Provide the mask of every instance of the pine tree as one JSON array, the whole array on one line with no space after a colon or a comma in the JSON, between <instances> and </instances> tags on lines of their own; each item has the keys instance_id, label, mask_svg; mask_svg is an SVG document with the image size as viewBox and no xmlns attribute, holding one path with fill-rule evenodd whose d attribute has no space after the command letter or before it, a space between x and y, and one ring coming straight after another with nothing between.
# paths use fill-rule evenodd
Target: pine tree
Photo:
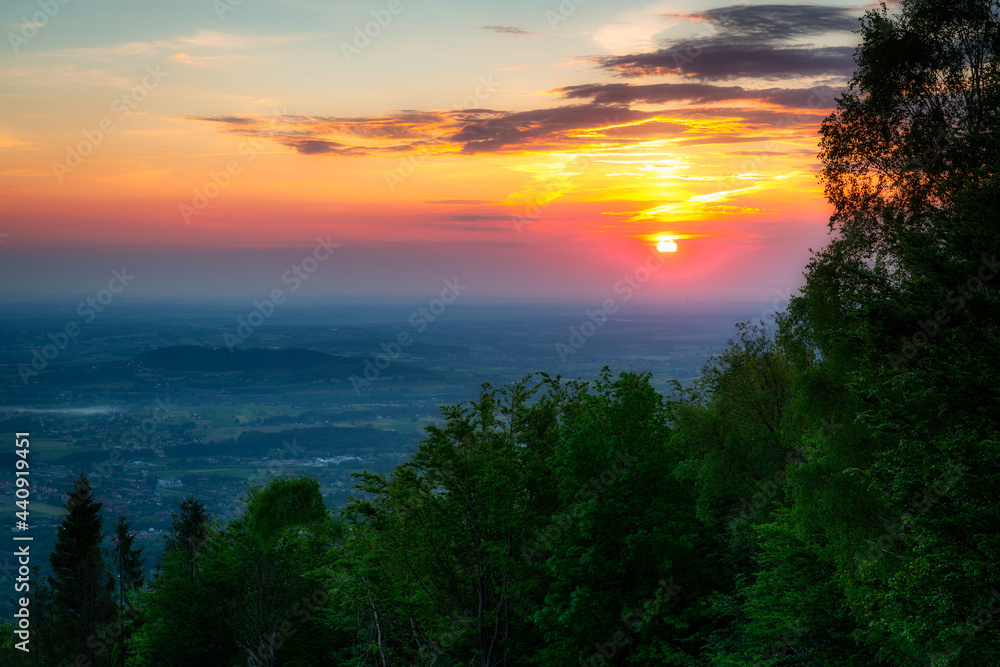
<instances>
[{"instance_id":1,"label":"pine tree","mask_svg":"<svg viewBox=\"0 0 1000 667\"><path fill-rule=\"evenodd\" d=\"M90 656L96 639L114 619L113 584L102 554L101 545L103 537L101 509L102 504L94 500L88 478L82 472L76 479L65 505L67 513L59 528L50 560L53 573L51 577L54 647L61 660L74 660L80 655Z\"/></svg>"},{"instance_id":2,"label":"pine tree","mask_svg":"<svg viewBox=\"0 0 1000 667\"><path fill-rule=\"evenodd\" d=\"M142 586L144 576L143 561L141 554L143 548L135 546L135 538L130 531L130 522L123 516L119 515L112 540L114 545L112 551L113 563L117 578L117 584L119 615L119 649L122 666L126 664L125 656L126 620L126 593Z\"/></svg>"},{"instance_id":3,"label":"pine tree","mask_svg":"<svg viewBox=\"0 0 1000 667\"><path fill-rule=\"evenodd\" d=\"M182 554L187 570L189 583L194 583L195 574L194 569L194 558L203 545L207 537L206 529L209 519L209 515L202 503L192 496L181 502L179 515L173 515L171 529L165 537L166 542L163 557L164 561L168 554L174 552Z\"/></svg>"}]
</instances>

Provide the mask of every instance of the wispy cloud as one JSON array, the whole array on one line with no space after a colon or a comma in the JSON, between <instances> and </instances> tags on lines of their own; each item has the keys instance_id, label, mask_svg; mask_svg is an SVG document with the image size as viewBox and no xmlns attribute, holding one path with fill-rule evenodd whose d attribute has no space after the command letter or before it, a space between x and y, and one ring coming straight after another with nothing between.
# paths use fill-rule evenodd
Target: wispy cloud
<instances>
[{"instance_id":1,"label":"wispy cloud","mask_svg":"<svg viewBox=\"0 0 1000 667\"><path fill-rule=\"evenodd\" d=\"M531 32L518 27L508 26L489 25L487 26L481 26L480 29L491 31L496 33L516 36L520 37L536 35L537 33Z\"/></svg>"}]
</instances>

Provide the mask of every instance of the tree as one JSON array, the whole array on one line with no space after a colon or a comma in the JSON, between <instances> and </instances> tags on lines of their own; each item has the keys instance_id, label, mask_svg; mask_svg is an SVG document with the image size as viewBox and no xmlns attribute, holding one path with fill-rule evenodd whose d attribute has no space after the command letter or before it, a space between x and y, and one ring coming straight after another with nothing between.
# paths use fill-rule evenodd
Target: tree
<instances>
[{"instance_id":1,"label":"tree","mask_svg":"<svg viewBox=\"0 0 1000 667\"><path fill-rule=\"evenodd\" d=\"M622 373L614 380L606 367L596 383L569 383L569 393L563 404L560 439L550 463L559 493L559 507L533 535L529 557L546 573L544 602L532 616L545 632L546 645L536 652L535 664L546 665L670 665L693 664L715 626L706 600L725 583L718 556L719 542L696 515L694 483L677 475L683 452L672 443L668 409L662 396L651 386L649 374Z\"/></svg>"},{"instance_id":2,"label":"tree","mask_svg":"<svg viewBox=\"0 0 1000 667\"><path fill-rule=\"evenodd\" d=\"M856 55L857 69L847 91L838 100L838 107L822 124L821 156L826 194L835 209L831 223L856 256L883 259L892 256L897 234L907 229L925 229L935 214L953 205L956 192L982 182L995 168L1000 148L994 130L1000 120L1000 3L996 0L955 0L944 4L935 0L903 0L898 14L891 15L885 7L867 12L861 22L862 43Z\"/></svg>"},{"instance_id":3,"label":"tree","mask_svg":"<svg viewBox=\"0 0 1000 667\"><path fill-rule=\"evenodd\" d=\"M555 484L548 466L553 448L557 445L559 390L542 393L526 379L500 390L484 385L477 401L442 408L445 425L427 427L427 437L414 455L387 478L370 473L360 474L359 495L345 510L349 542L345 550L361 583L352 592L357 600L356 613L361 620L355 654L373 664L458 664L503 665L524 663L543 641L530 616L540 605L545 587L541 572L523 556L556 507ZM335 576L349 570L344 566L333 572Z\"/></svg>"},{"instance_id":4,"label":"tree","mask_svg":"<svg viewBox=\"0 0 1000 667\"><path fill-rule=\"evenodd\" d=\"M101 509L102 504L94 500L88 478L82 472L77 478L65 504L67 513L60 525L50 560L51 568L52 609L54 617L54 643L61 660L74 660L81 654L100 664L99 655L104 652L99 643L94 651L95 641L114 620L113 581L106 567L101 548L103 537Z\"/></svg>"},{"instance_id":5,"label":"tree","mask_svg":"<svg viewBox=\"0 0 1000 667\"><path fill-rule=\"evenodd\" d=\"M1000 629L971 622L982 609L992 609L1000 578L990 564L1000 556L1000 503L990 489L1000 474L1000 384L991 370L999 366L1000 240L1000 144L996 135L1000 112L1000 4L995 0L903 0L899 12L869 11L862 22L857 75L822 129L823 180L834 211L830 224L836 236L810 262L802 295L792 300L783 334L815 353L818 368L803 381L800 408L809 417L822 414L832 392L843 405L844 431L815 450L792 487L796 535L820 549L820 562L834 564L861 640L881 659L902 663L986 664L1000 646Z\"/></svg>"},{"instance_id":6,"label":"tree","mask_svg":"<svg viewBox=\"0 0 1000 667\"><path fill-rule=\"evenodd\" d=\"M126 619L126 597L128 593L142 586L144 575L143 560L141 554L143 548L135 546L135 537L130 530L130 522L120 514L112 538L112 561L117 580L119 619L119 652L121 665L126 665Z\"/></svg>"},{"instance_id":7,"label":"tree","mask_svg":"<svg viewBox=\"0 0 1000 667\"><path fill-rule=\"evenodd\" d=\"M287 529L301 525L313 525L326 519L326 511L317 480L305 477L276 477L271 479L266 487L250 486L247 499L248 526L262 543L270 545Z\"/></svg>"},{"instance_id":8,"label":"tree","mask_svg":"<svg viewBox=\"0 0 1000 667\"><path fill-rule=\"evenodd\" d=\"M170 531L164 536L165 542L163 557L166 558L168 553L177 553L186 567L189 581L194 584L195 574L195 556L204 544L207 538L207 528L209 520L209 515L203 504L191 495L180 503L179 514L172 515L172 521Z\"/></svg>"},{"instance_id":9,"label":"tree","mask_svg":"<svg viewBox=\"0 0 1000 667\"><path fill-rule=\"evenodd\" d=\"M320 566L319 556L336 536L337 526L329 524L317 481L306 477L280 477L271 479L266 487L251 485L247 492L244 515L228 524L225 530L214 535L206 544L204 555L204 584L216 592L221 615L250 666L269 667L278 663L277 652L288 653L286 646L310 635L300 627L304 601L312 600L319 583L309 573ZM324 590L319 597L327 598Z\"/></svg>"},{"instance_id":10,"label":"tree","mask_svg":"<svg viewBox=\"0 0 1000 667\"><path fill-rule=\"evenodd\" d=\"M327 517L316 480L304 478L277 478L265 487L251 486L244 500L244 514L223 526L208 526L203 506L191 497L174 517L163 560L149 589L138 594L143 623L131 641L139 663L172 666L196 664L227 665L326 664L331 647L326 644L318 619L327 595L320 571L332 545L338 540L338 525Z\"/></svg>"},{"instance_id":11,"label":"tree","mask_svg":"<svg viewBox=\"0 0 1000 667\"><path fill-rule=\"evenodd\" d=\"M166 667L180 667L193 664L227 664L239 655L230 630L221 617L218 592L205 584L201 553L207 541L218 531L209 524L210 517L201 502L190 496L181 503L180 511L172 516L172 526L165 538L165 550L149 588L137 593L137 606L141 612L140 622L128 642L139 664L154 664Z\"/></svg>"}]
</instances>

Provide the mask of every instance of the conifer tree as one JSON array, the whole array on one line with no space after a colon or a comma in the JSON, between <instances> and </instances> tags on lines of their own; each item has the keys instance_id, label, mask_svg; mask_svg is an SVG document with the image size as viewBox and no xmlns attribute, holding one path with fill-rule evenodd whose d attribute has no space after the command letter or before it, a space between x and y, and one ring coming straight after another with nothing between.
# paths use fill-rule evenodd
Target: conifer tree
<instances>
[{"instance_id":1,"label":"conifer tree","mask_svg":"<svg viewBox=\"0 0 1000 667\"><path fill-rule=\"evenodd\" d=\"M126 609L126 593L142 586L144 576L142 548L135 545L135 536L131 534L129 521L123 516L119 515L114 534L112 538L113 543L112 554L115 573L117 580L117 585L119 616L119 653L122 665L125 665Z\"/></svg>"},{"instance_id":2,"label":"conifer tree","mask_svg":"<svg viewBox=\"0 0 1000 667\"><path fill-rule=\"evenodd\" d=\"M93 498L89 479L82 472L77 478L65 504L67 514L60 525L50 561L53 572L51 576L54 648L62 660L74 660L82 654L95 661L94 640L114 618L113 584L102 554L101 545L103 537L101 509L102 505Z\"/></svg>"},{"instance_id":3,"label":"conifer tree","mask_svg":"<svg viewBox=\"0 0 1000 667\"><path fill-rule=\"evenodd\" d=\"M166 561L167 554L176 552L180 554L186 566L189 583L194 583L195 576L194 567L194 558L203 545L207 537L207 527L209 520L209 515L204 505L192 495L181 502L179 514L173 515L171 528L165 538L166 542L163 557Z\"/></svg>"}]
</instances>

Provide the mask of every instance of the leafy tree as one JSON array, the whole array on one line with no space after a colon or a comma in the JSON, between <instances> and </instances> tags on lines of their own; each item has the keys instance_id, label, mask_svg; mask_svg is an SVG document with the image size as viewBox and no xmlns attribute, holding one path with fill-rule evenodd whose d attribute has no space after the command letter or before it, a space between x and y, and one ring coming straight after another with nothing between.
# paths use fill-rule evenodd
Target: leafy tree
<instances>
[{"instance_id":1,"label":"leafy tree","mask_svg":"<svg viewBox=\"0 0 1000 667\"><path fill-rule=\"evenodd\" d=\"M132 640L138 664L177 665L201 664L296 665L326 664L330 651L319 619L328 595L321 570L330 547L339 539L339 525L328 517L315 480L305 478L276 478L265 487L251 486L244 500L244 513L221 528L207 525L207 515L200 503L192 498L183 503L167 539L168 547L150 588L138 595L144 621Z\"/></svg>"},{"instance_id":2,"label":"leafy tree","mask_svg":"<svg viewBox=\"0 0 1000 667\"><path fill-rule=\"evenodd\" d=\"M312 625L306 628L317 604L325 603L328 593L311 571L320 568L320 555L338 535L338 525L329 522L317 481L306 477L272 478L266 487L250 486L245 500L246 512L207 542L201 559L204 563L204 582L216 595L221 616L249 665L269 667L278 663L279 649L283 660L296 655L313 663L322 661L329 649L307 639L316 632Z\"/></svg>"},{"instance_id":3,"label":"leafy tree","mask_svg":"<svg viewBox=\"0 0 1000 667\"><path fill-rule=\"evenodd\" d=\"M996 342L1000 317L1000 268L997 264L1000 148L994 132L1000 113L1000 5L993 0L965 0L946 4L924 0L904 0L898 13L869 12L863 21L857 75L822 130L823 179L835 210L831 223L836 237L809 262L803 294L792 301L785 333L816 353L819 369L803 385L801 410L810 417L822 413L829 398L814 390L825 384L845 407L843 432L817 448L794 482L794 519L802 531L822 530L823 561L835 563L847 604L860 629L854 634L882 659L903 665L947 660L951 664L986 664L1000 646L1000 630L969 621L989 605L1000 582L991 564L1000 554L1000 507L990 488L1000 473L1000 449L995 425L1000 417L1000 387L992 370L1000 363Z\"/></svg>"},{"instance_id":4,"label":"leafy tree","mask_svg":"<svg viewBox=\"0 0 1000 667\"><path fill-rule=\"evenodd\" d=\"M357 571L362 582L357 613L362 620L355 653L374 664L466 664L497 665L524 662L542 640L529 616L539 605L544 584L536 567L522 556L555 506L555 489L546 465L556 444L559 394L551 391L536 397L537 386L529 388L527 379L497 391L485 385L477 402L442 408L445 425L427 427L428 437L413 456L386 479L370 473L361 474L359 488L369 499L356 499L345 511L348 533L358 559Z\"/></svg>"},{"instance_id":5,"label":"leafy tree","mask_svg":"<svg viewBox=\"0 0 1000 667\"><path fill-rule=\"evenodd\" d=\"M847 91L838 100L837 110L822 124L821 158L824 164L823 178L827 196L836 209L830 222L843 234L842 242L854 257L885 258L893 256L898 233L908 229L926 229L935 214L953 205L956 192L979 183L996 164L999 146L993 131L1000 119L1000 4L995 0L957 0L943 4L934 0L903 0L899 12L891 15L885 7L865 13L861 27L862 43L856 55L857 69Z\"/></svg>"},{"instance_id":6,"label":"leafy tree","mask_svg":"<svg viewBox=\"0 0 1000 667\"><path fill-rule=\"evenodd\" d=\"M545 632L546 645L532 661L544 665L584 664L591 665L687 665L695 662L714 626L706 599L724 580L717 556L719 543L696 517L694 485L676 475L682 452L671 446L667 405L645 374L623 373L614 381L607 368L595 384L572 383L564 404L560 442L552 457L552 471L559 487L560 507L537 533L532 554L549 578L544 604L533 616Z\"/></svg>"},{"instance_id":7,"label":"leafy tree","mask_svg":"<svg viewBox=\"0 0 1000 667\"><path fill-rule=\"evenodd\" d=\"M736 656L748 663L805 667L818 664L828 664L868 666L892 664L876 659L874 653L857 640L858 623L850 612L846 596L837 576L837 568L823 532L804 533L797 528L787 509L783 508L773 513L772 522L755 527L760 544L757 571L743 591L742 645Z\"/></svg>"},{"instance_id":8,"label":"leafy tree","mask_svg":"<svg viewBox=\"0 0 1000 667\"><path fill-rule=\"evenodd\" d=\"M303 525L314 525L324 520L327 515L317 481L306 477L278 477L270 479L266 488L251 486L247 498L248 528L259 538L262 543L270 545L289 527Z\"/></svg>"}]
</instances>

